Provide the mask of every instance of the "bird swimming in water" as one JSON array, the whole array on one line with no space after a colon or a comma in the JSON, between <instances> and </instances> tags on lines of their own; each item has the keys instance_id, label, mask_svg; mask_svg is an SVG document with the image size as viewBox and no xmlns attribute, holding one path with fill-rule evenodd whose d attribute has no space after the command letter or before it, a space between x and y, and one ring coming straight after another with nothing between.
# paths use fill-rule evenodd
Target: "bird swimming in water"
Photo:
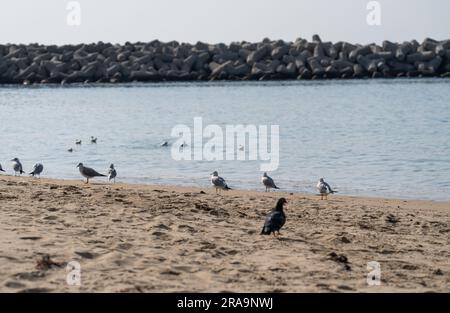
<instances>
[{"instance_id":1,"label":"bird swimming in water","mask_svg":"<svg viewBox=\"0 0 450 313\"><path fill-rule=\"evenodd\" d=\"M327 199L328 194L333 194L337 192L338 191L333 190L330 185L326 182L325 182L323 178L320 178L318 183L317 183L316 187L321 196L321 200L325 199L323 198Z\"/></svg>"},{"instance_id":2,"label":"bird swimming in water","mask_svg":"<svg viewBox=\"0 0 450 313\"><path fill-rule=\"evenodd\" d=\"M272 232L275 237L275 233L276 231L279 236L280 234L280 230L284 225L286 221L286 216L283 209L283 205L288 203L287 202L285 198L280 198L277 202L276 207L272 209L271 213L267 216L262 230L260 235L270 235Z\"/></svg>"},{"instance_id":3,"label":"bird swimming in water","mask_svg":"<svg viewBox=\"0 0 450 313\"><path fill-rule=\"evenodd\" d=\"M114 164L111 164L109 169L108 172L108 177L109 181L114 180L114 184L115 183L115 179L117 175L117 173L114 167Z\"/></svg>"},{"instance_id":4,"label":"bird swimming in water","mask_svg":"<svg viewBox=\"0 0 450 313\"><path fill-rule=\"evenodd\" d=\"M44 167L41 163L37 163L36 165L35 163L33 170L29 175L34 176L38 176L40 179L40 176L43 171Z\"/></svg>"},{"instance_id":5,"label":"bird swimming in water","mask_svg":"<svg viewBox=\"0 0 450 313\"><path fill-rule=\"evenodd\" d=\"M86 184L90 183L89 182L89 179L96 177L106 177L106 175L101 174L94 170L94 169L87 167L84 166L83 163L79 163L77 166L79 169L80 174L87 179Z\"/></svg>"},{"instance_id":6,"label":"bird swimming in water","mask_svg":"<svg viewBox=\"0 0 450 313\"><path fill-rule=\"evenodd\" d=\"M97 138L93 136L91 136L91 144L96 144L97 142Z\"/></svg>"},{"instance_id":7,"label":"bird swimming in water","mask_svg":"<svg viewBox=\"0 0 450 313\"><path fill-rule=\"evenodd\" d=\"M17 158L15 158L11 160L14 172L16 177L18 172L20 177L21 174L25 174L24 170L23 172L23 167L19 159Z\"/></svg>"},{"instance_id":8,"label":"bird swimming in water","mask_svg":"<svg viewBox=\"0 0 450 313\"><path fill-rule=\"evenodd\" d=\"M82 140L76 140L75 143L77 145L81 145L82 144Z\"/></svg>"},{"instance_id":9,"label":"bird swimming in water","mask_svg":"<svg viewBox=\"0 0 450 313\"><path fill-rule=\"evenodd\" d=\"M266 192L270 191L271 188L276 189L280 189L275 184L272 178L268 176L266 172L263 174L262 181L262 182L266 189Z\"/></svg>"},{"instance_id":10,"label":"bird swimming in water","mask_svg":"<svg viewBox=\"0 0 450 313\"><path fill-rule=\"evenodd\" d=\"M211 175L211 182L213 186L214 186L216 190L216 195L218 192L218 190L229 190L232 188L228 187L228 186L226 182L222 177L218 176L218 172L216 171L214 171Z\"/></svg>"},{"instance_id":11,"label":"bird swimming in water","mask_svg":"<svg viewBox=\"0 0 450 313\"><path fill-rule=\"evenodd\" d=\"M0 170L1 172L5 172L1 165L0 163Z\"/></svg>"}]
</instances>

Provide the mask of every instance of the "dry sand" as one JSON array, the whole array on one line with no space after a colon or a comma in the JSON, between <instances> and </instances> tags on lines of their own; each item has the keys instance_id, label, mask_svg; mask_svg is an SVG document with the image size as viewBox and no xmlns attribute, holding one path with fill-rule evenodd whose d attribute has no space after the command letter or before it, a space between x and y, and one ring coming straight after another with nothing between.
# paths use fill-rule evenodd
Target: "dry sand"
<instances>
[{"instance_id":1,"label":"dry sand","mask_svg":"<svg viewBox=\"0 0 450 313\"><path fill-rule=\"evenodd\" d=\"M323 201L314 195L236 191L230 191L217 196L212 189L170 187L97 183L86 185L80 181L68 181L0 176L0 291L7 292L35 291L52 292L326 292L450 291L450 204L428 201L411 201L335 196ZM260 235L265 216L281 195L289 200L286 212L288 219L280 239ZM81 266L81 286L69 286L66 282L66 262L77 261ZM380 262L382 274L381 286L368 286L366 279L368 271L366 267L369 261ZM41 261L48 254L55 266Z\"/></svg>"}]
</instances>

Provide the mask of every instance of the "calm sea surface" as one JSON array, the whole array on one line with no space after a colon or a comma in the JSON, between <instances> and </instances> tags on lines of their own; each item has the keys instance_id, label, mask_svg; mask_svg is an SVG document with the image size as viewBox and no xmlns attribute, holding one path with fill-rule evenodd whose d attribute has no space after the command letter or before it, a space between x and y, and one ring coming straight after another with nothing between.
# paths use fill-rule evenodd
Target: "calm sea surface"
<instances>
[{"instance_id":1,"label":"calm sea surface","mask_svg":"<svg viewBox=\"0 0 450 313\"><path fill-rule=\"evenodd\" d=\"M280 164L276 171L269 173L283 190L315 193L314 187L318 178L323 177L342 194L419 199L450 200L450 80L446 79L373 80L298 82L245 82L135 84L114 86L29 87L0 86L0 163L12 175L10 159L18 156L28 172L37 161L45 165L44 177L81 179L75 165L80 161L105 173L110 163L116 164L120 182L201 186L209 186L209 174L216 169L226 179L231 187L242 189L263 190L260 180L260 161L174 161L171 156L171 148L160 148L161 141L176 142L171 136L172 127L180 123L193 128L193 117L202 117L204 126L214 123L224 128L226 124L280 125ZM89 144L90 135L98 137L98 145ZM83 139L82 146L74 146L75 139ZM73 153L66 152L69 147L75 148Z\"/></svg>"}]
</instances>

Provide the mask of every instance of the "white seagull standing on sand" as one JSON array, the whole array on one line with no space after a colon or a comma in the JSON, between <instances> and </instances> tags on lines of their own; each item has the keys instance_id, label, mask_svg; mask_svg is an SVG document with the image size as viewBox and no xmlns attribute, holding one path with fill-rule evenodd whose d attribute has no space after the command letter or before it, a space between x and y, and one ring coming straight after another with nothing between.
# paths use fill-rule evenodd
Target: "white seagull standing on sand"
<instances>
[{"instance_id":1,"label":"white seagull standing on sand","mask_svg":"<svg viewBox=\"0 0 450 313\"><path fill-rule=\"evenodd\" d=\"M36 176L38 176L40 179L40 176L43 171L44 167L41 163L37 163L36 165L35 163L33 170L29 175Z\"/></svg>"},{"instance_id":2,"label":"white seagull standing on sand","mask_svg":"<svg viewBox=\"0 0 450 313\"><path fill-rule=\"evenodd\" d=\"M264 173L261 180L266 189L266 192L270 191L271 188L276 189L280 189L275 184L272 178L268 176L266 172L264 172Z\"/></svg>"},{"instance_id":3,"label":"white seagull standing on sand","mask_svg":"<svg viewBox=\"0 0 450 313\"><path fill-rule=\"evenodd\" d=\"M319 192L321 196L321 200L325 199L323 198L327 199L328 194L333 194L337 192L338 191L333 190L330 185L326 182L325 182L323 178L320 178L319 182L318 182L316 187Z\"/></svg>"},{"instance_id":4,"label":"white seagull standing on sand","mask_svg":"<svg viewBox=\"0 0 450 313\"><path fill-rule=\"evenodd\" d=\"M216 190L216 195L218 192L218 190L229 190L232 188L229 188L226 182L222 177L218 176L218 172L216 171L214 171L211 175L211 182L213 186L214 186Z\"/></svg>"},{"instance_id":5,"label":"white seagull standing on sand","mask_svg":"<svg viewBox=\"0 0 450 313\"><path fill-rule=\"evenodd\" d=\"M108 177L109 181L114 180L114 184L115 183L115 179L117 175L117 173L114 167L114 164L111 164L109 169L108 172Z\"/></svg>"},{"instance_id":6,"label":"white seagull standing on sand","mask_svg":"<svg viewBox=\"0 0 450 313\"><path fill-rule=\"evenodd\" d=\"M18 172L19 174L19 176L24 173L22 165L19 159L17 158L15 158L11 160L14 172L16 177Z\"/></svg>"},{"instance_id":7,"label":"white seagull standing on sand","mask_svg":"<svg viewBox=\"0 0 450 313\"><path fill-rule=\"evenodd\" d=\"M84 166L83 163L79 163L77 167L78 167L81 175L87 179L86 184L90 183L89 182L89 179L96 177L105 177L106 175L101 174L94 170L94 169L87 167Z\"/></svg>"}]
</instances>

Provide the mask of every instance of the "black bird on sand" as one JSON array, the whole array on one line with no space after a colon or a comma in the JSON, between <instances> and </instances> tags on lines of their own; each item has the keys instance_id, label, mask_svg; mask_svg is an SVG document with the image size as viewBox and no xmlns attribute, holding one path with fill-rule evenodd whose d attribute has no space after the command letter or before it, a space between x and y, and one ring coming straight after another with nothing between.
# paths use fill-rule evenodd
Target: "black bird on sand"
<instances>
[{"instance_id":1,"label":"black bird on sand","mask_svg":"<svg viewBox=\"0 0 450 313\"><path fill-rule=\"evenodd\" d=\"M266 218L264 226L261 232L261 235L269 235L273 233L275 237L275 233L276 231L279 236L280 234L280 230L284 225L286 221L286 216L283 210L283 205L288 203L287 202L285 198L280 198L277 203L275 208L273 208L271 212Z\"/></svg>"}]
</instances>

